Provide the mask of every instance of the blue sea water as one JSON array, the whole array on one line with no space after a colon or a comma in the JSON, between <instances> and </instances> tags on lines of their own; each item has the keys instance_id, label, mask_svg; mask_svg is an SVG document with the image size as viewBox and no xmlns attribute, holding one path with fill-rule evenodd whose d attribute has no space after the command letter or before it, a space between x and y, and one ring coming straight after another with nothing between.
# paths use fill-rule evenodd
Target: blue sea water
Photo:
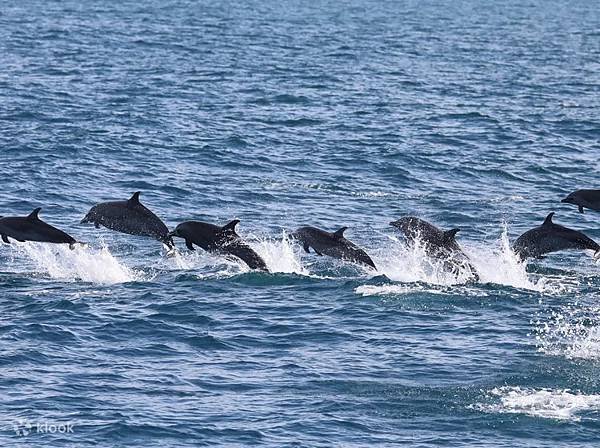
<instances>
[{"instance_id":1,"label":"blue sea water","mask_svg":"<svg viewBox=\"0 0 600 448\"><path fill-rule=\"evenodd\" d=\"M585 252L559 253L521 265L509 251L510 241L554 211L556 221L600 240L600 215L558 202L571 190L600 187L600 9L595 1L313 1L26 1L4 1L0 7L0 215L23 215L40 206L41 218L90 244L76 249L33 243L0 245L0 446L145 447L224 446L304 447L408 445L426 447L599 446L600 437L600 264ZM142 201L171 227L191 218L220 224L240 218L239 231L265 259L272 274L253 272L236 263L200 251L189 253L180 240L176 257L166 257L159 242L78 224L89 208L99 201L125 199L139 189ZM417 215L445 228L461 227L458 238L480 273L481 282L468 285L430 263L418 249L407 249L388 223L405 215ZM286 232L306 223L331 230L348 225L347 237L366 249L379 267L379 273L302 252L285 238Z\"/></svg>"}]
</instances>

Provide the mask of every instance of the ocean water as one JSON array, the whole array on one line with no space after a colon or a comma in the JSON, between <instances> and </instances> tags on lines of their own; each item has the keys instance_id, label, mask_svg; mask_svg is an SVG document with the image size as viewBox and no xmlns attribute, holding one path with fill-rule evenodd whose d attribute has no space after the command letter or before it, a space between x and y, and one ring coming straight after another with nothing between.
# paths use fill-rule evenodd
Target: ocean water
<instances>
[{"instance_id":1,"label":"ocean water","mask_svg":"<svg viewBox=\"0 0 600 448\"><path fill-rule=\"evenodd\" d=\"M514 447L598 446L600 442L600 264L587 253L561 253L521 265L510 252L510 242L554 210L555 220L600 241L600 215L558 202L571 190L600 187L600 13L597 1L315 1L40 1L4 2L0 8L0 215L22 215L42 206L41 218L89 244L71 251L66 247L29 243L0 245L0 446L239 447L422 446ZM191 218L220 224L240 218L239 232L265 259L272 273L255 273L236 263L198 251L190 254L179 239L177 256L167 258L159 242L78 224L89 208L99 201L125 199L139 189L142 201L171 227ZM414 214L445 228L461 227L458 239L481 274L481 282L470 285L443 272L417 249L408 250L388 222ZM347 237L367 250L380 268L377 273L303 252L286 239L287 231L306 224L333 230L348 225Z\"/></svg>"}]
</instances>

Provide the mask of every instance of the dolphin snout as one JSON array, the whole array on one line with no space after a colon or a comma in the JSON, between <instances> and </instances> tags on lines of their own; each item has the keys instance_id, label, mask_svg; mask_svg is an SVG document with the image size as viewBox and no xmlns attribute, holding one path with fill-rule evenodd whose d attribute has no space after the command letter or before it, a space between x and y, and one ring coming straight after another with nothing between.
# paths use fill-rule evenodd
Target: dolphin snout
<instances>
[{"instance_id":1,"label":"dolphin snout","mask_svg":"<svg viewBox=\"0 0 600 448\"><path fill-rule=\"evenodd\" d=\"M569 199L570 198L565 198L561 200L561 203L566 203L570 202Z\"/></svg>"}]
</instances>

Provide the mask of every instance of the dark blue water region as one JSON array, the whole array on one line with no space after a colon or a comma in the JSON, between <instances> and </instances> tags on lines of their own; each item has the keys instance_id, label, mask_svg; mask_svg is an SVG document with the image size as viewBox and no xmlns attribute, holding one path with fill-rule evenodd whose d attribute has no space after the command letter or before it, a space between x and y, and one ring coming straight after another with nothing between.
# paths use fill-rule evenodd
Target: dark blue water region
<instances>
[{"instance_id":1,"label":"dark blue water region","mask_svg":"<svg viewBox=\"0 0 600 448\"><path fill-rule=\"evenodd\" d=\"M600 241L600 214L590 211L583 214L559 200L576 188L600 188L600 15L596 2L484 1L203 2L182 1L108 2L25 2L6 2L0 9L0 216L22 216L42 206L41 218L89 244L75 248L20 242L0 246L0 445L8 447L106 446L151 447L225 446L312 447L344 446L595 447L600 441L600 293L599 264L586 252L564 252L521 264L510 251L510 242L554 211L554 220ZM78 224L92 204L128 198L134 191L171 228L190 218L222 225L239 218L239 232L266 261L271 273L255 272L236 262L199 251L190 254L179 241L177 255L166 258L160 242ZM419 216L445 229L462 228L457 238L480 275L480 282L467 284L415 249L407 248L388 222L409 215ZM366 250L380 270L376 272L302 251L285 236L303 224L332 231L347 225L346 236Z\"/></svg>"}]
</instances>

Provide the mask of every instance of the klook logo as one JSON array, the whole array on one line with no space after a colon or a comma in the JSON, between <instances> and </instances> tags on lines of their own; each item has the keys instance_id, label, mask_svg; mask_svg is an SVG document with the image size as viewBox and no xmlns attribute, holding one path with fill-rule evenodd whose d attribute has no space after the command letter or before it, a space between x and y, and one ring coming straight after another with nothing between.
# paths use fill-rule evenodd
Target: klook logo
<instances>
[{"instance_id":1,"label":"klook logo","mask_svg":"<svg viewBox=\"0 0 600 448\"><path fill-rule=\"evenodd\" d=\"M33 433L42 434L74 434L74 425L70 422L62 423L64 422L31 422L25 419L21 419L14 423L14 427L15 433L19 436L27 436Z\"/></svg>"}]
</instances>

